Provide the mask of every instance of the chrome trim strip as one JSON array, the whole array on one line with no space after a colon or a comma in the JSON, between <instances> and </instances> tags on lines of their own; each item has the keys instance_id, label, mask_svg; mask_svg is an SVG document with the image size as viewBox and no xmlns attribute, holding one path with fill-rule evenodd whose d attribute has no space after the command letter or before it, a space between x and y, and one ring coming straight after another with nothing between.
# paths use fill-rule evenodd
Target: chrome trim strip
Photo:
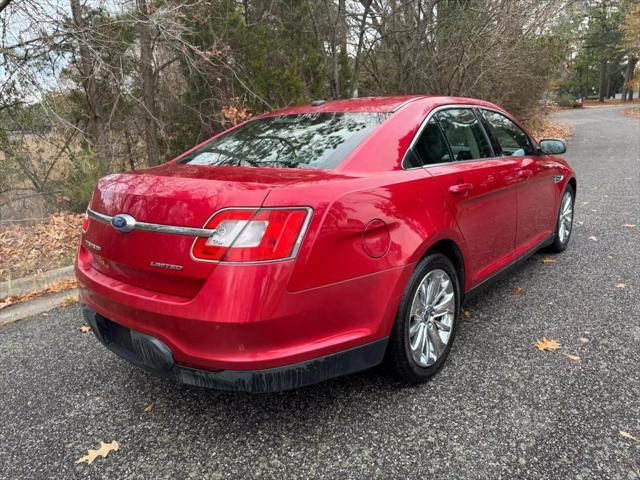
<instances>
[{"instance_id":1,"label":"chrome trim strip","mask_svg":"<svg viewBox=\"0 0 640 480\"><path fill-rule=\"evenodd\" d=\"M134 230L148 231L150 232L201 237L210 237L215 233L215 229L198 228L177 226L142 222L136 221L134 228ZM105 223L111 224L112 216L103 214L87 208L87 215L96 220Z\"/></svg>"},{"instance_id":2,"label":"chrome trim strip","mask_svg":"<svg viewBox=\"0 0 640 480\"><path fill-rule=\"evenodd\" d=\"M397 105L392 109L391 109L389 113L394 113L396 112L408 104L420 99L425 98L424 96L417 96L410 98Z\"/></svg>"},{"instance_id":3,"label":"chrome trim strip","mask_svg":"<svg viewBox=\"0 0 640 480\"><path fill-rule=\"evenodd\" d=\"M439 106L431 110L418 129L404 155L401 162L401 169L407 171L418 169L423 169L445 165L449 165L453 163L461 163L483 161L494 159L500 159L511 158L509 157L491 157L459 161L453 160L449 162L444 162L409 168L405 168L405 161L410 150L414 147L427 124L435 114L442 110L463 108L472 109L483 109L495 112L505 116L519 126L513 117L505 112L488 106L472 104L449 104ZM527 132L525 132L535 147L536 143Z\"/></svg>"}]
</instances>

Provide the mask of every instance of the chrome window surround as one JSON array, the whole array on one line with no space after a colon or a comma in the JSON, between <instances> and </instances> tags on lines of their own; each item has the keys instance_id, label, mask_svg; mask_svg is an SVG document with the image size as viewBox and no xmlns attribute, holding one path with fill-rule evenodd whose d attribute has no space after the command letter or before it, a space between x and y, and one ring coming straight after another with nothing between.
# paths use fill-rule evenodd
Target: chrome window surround
<instances>
[{"instance_id":1,"label":"chrome window surround","mask_svg":"<svg viewBox=\"0 0 640 480\"><path fill-rule=\"evenodd\" d=\"M391 109L389 113L394 113L396 112L408 104L418 100L426 97L422 96L416 96L411 98L410 98L397 105L392 109Z\"/></svg>"},{"instance_id":2,"label":"chrome window surround","mask_svg":"<svg viewBox=\"0 0 640 480\"><path fill-rule=\"evenodd\" d=\"M425 165L417 167L405 168L405 162L409 153L414 147L428 123L434 115L441 111L451 109L471 109L473 110L482 109L495 112L504 116L516 124L520 128L513 118L504 112L494 108L486 106L473 104L448 104L437 107L430 111L426 118L422 122L405 153L401 163L401 168L406 171L446 165L454 163L464 163L488 160L493 159L502 159L511 157L506 157L498 156L476 159L444 162ZM527 134L533 146L536 147L537 143ZM478 120L486 137L487 135L484 125ZM487 140L491 146L490 140L488 137Z\"/></svg>"}]
</instances>

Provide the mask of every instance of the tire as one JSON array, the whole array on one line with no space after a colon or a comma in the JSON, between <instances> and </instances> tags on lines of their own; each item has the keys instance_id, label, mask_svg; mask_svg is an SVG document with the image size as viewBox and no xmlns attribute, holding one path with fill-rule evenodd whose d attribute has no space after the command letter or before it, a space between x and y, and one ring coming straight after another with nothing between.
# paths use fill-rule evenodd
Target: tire
<instances>
[{"instance_id":1,"label":"tire","mask_svg":"<svg viewBox=\"0 0 640 480\"><path fill-rule=\"evenodd\" d=\"M572 231L575 199L575 190L571 185L567 185L563 194L558 213L556 224L556 228L552 244L548 247L547 251L554 253L559 253L564 251L568 246ZM564 222L564 231L563 228L563 217L566 212L566 203L569 196L568 204L570 209L569 216L569 223Z\"/></svg>"},{"instance_id":2,"label":"tire","mask_svg":"<svg viewBox=\"0 0 640 480\"><path fill-rule=\"evenodd\" d=\"M387 357L389 365L397 377L409 384L423 383L440 370L450 351L454 339L460 311L461 294L458 276L452 263L445 255L438 253L431 253L419 262L412 275L404 292L390 337ZM437 297L440 293L440 298L435 302L429 302ZM438 292L434 293L439 282ZM445 302L451 294L452 298ZM429 344L425 348L425 341ZM446 309L449 313L443 314Z\"/></svg>"}]
</instances>

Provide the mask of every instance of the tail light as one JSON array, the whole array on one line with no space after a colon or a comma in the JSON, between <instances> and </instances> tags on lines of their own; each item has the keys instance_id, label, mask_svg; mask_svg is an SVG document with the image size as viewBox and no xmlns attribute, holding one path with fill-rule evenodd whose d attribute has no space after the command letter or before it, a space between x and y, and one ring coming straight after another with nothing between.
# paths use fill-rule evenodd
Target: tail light
<instances>
[{"instance_id":1,"label":"tail light","mask_svg":"<svg viewBox=\"0 0 640 480\"><path fill-rule=\"evenodd\" d=\"M82 232L85 233L86 233L89 227L89 217L87 213L85 212L82 222Z\"/></svg>"},{"instance_id":2,"label":"tail light","mask_svg":"<svg viewBox=\"0 0 640 480\"><path fill-rule=\"evenodd\" d=\"M204 228L216 230L212 236L196 238L192 248L192 254L195 259L206 261L241 262L256 262L280 260L294 258L299 248L312 212L310 208L268 208L266 209L229 209L220 211L209 220Z\"/></svg>"}]
</instances>

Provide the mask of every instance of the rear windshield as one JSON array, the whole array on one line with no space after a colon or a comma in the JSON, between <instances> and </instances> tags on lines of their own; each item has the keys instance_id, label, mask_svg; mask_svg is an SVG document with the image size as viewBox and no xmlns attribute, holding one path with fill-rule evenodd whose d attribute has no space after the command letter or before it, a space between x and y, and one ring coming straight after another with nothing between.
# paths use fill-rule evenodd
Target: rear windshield
<instances>
[{"instance_id":1,"label":"rear windshield","mask_svg":"<svg viewBox=\"0 0 640 480\"><path fill-rule=\"evenodd\" d=\"M212 140L180 159L181 163L193 165L218 166L237 166L287 168L306 168L333 169L377 126L389 115L387 113L366 113L322 113L286 115L257 119Z\"/></svg>"}]
</instances>

